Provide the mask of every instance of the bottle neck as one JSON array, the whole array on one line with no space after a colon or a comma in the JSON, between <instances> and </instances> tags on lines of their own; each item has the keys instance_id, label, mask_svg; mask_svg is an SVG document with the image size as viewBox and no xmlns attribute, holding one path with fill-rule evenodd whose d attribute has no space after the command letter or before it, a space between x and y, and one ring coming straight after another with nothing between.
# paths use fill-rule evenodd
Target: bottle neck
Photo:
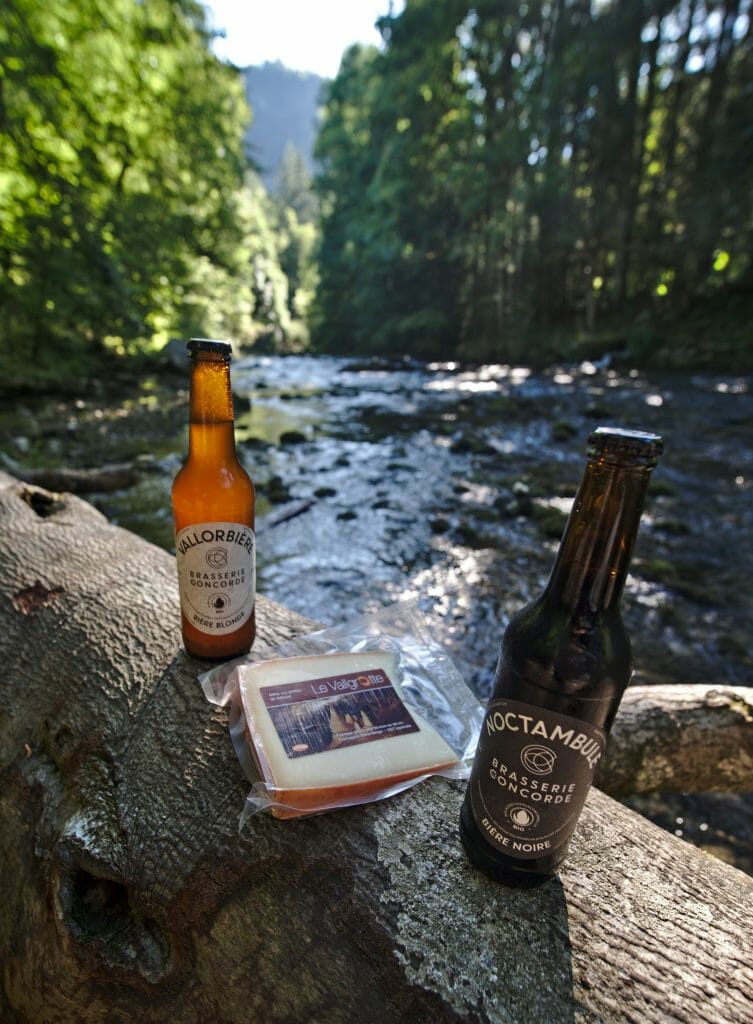
<instances>
[{"instance_id":1,"label":"bottle neck","mask_svg":"<svg viewBox=\"0 0 753 1024\"><path fill-rule=\"evenodd\" d=\"M192 361L190 385L189 457L195 461L221 462L235 459L234 417L229 364L228 360L212 353L201 352Z\"/></svg>"},{"instance_id":2,"label":"bottle neck","mask_svg":"<svg viewBox=\"0 0 753 1024\"><path fill-rule=\"evenodd\" d=\"M626 466L599 460L589 460L574 503L546 590L546 596L581 614L588 615L617 610L629 567L649 479L649 467Z\"/></svg>"}]
</instances>

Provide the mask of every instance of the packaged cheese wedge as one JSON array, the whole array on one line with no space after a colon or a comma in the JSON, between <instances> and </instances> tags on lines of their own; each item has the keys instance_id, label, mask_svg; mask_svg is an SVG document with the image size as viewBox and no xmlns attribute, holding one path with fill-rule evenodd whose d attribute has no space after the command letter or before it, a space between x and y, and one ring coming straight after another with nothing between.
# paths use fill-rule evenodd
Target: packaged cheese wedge
<instances>
[{"instance_id":1,"label":"packaged cheese wedge","mask_svg":"<svg viewBox=\"0 0 753 1024\"><path fill-rule=\"evenodd\" d=\"M239 818L240 831L251 816L264 810L286 819L391 797L433 774L457 780L468 777L485 711L442 646L434 639L416 600L409 598L346 622L287 639L268 649L258 644L247 657L214 667L198 677L208 702L228 709L230 734L238 759L253 784Z\"/></svg>"},{"instance_id":2,"label":"packaged cheese wedge","mask_svg":"<svg viewBox=\"0 0 753 1024\"><path fill-rule=\"evenodd\" d=\"M446 771L459 764L459 757L432 726L407 702L401 688L399 657L391 651L365 651L275 659L239 668L239 690L247 741L268 796L272 813L283 819L373 800L400 790L406 781Z\"/></svg>"}]
</instances>

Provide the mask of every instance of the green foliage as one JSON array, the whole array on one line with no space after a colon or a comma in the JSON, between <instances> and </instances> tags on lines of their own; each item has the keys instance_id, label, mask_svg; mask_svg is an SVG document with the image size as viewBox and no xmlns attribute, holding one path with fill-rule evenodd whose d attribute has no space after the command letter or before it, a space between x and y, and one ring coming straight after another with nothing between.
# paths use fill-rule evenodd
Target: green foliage
<instances>
[{"instance_id":1,"label":"green foliage","mask_svg":"<svg viewBox=\"0 0 753 1024\"><path fill-rule=\"evenodd\" d=\"M174 334L219 334L250 344L269 331L277 342L294 329L277 233L277 213L257 180L248 177L243 135L250 116L240 74L211 55L203 5L191 0L48 0L7 0L0 25L0 298L4 313L0 329L0 364L8 380L38 379L76 367L81 372L102 351L125 352L148 348Z\"/></svg>"},{"instance_id":2,"label":"green foliage","mask_svg":"<svg viewBox=\"0 0 753 1024\"><path fill-rule=\"evenodd\" d=\"M458 105L464 95L453 74L457 48L454 17L446 4L436 5L427 1L408 6L402 18L389 23L391 46L382 54L356 46L345 57L338 77L329 90L325 116L316 151L324 166L318 182L324 202L324 231L320 252L320 283L315 304L314 337L320 347L339 348L354 346L361 352L409 351L427 357L451 350L456 343L459 317L457 285L461 254L455 244L460 222L458 207L461 197L453 172L453 154L464 133Z\"/></svg>"},{"instance_id":3,"label":"green foliage","mask_svg":"<svg viewBox=\"0 0 753 1024\"><path fill-rule=\"evenodd\" d=\"M750 0L530 0L524 5L485 0L408 0L401 15L382 18L383 48L352 47L328 90L317 146L316 196L302 152L289 146L279 166L274 196L249 169L244 140L250 118L241 74L211 56L203 6L196 0L5 0L0 29L0 371L7 384L87 371L100 354L151 350L172 335L213 334L286 352L313 343L319 350L538 363L617 352L645 362L752 369L749 328L753 279L753 12Z\"/></svg>"},{"instance_id":4,"label":"green foliage","mask_svg":"<svg viewBox=\"0 0 753 1024\"><path fill-rule=\"evenodd\" d=\"M312 177L303 154L291 141L284 149L277 176L276 198L283 207L289 207L301 223L312 223L317 219L318 213L317 197L312 187Z\"/></svg>"},{"instance_id":5,"label":"green foliage","mask_svg":"<svg viewBox=\"0 0 753 1024\"><path fill-rule=\"evenodd\" d=\"M523 5L447 0L408 0L401 16L382 19L384 51L353 49L329 89L317 150L323 219L313 330L318 348L372 352L407 351L417 355L542 362L575 355L601 340L635 356L657 356L670 364L709 364L716 350L720 364L750 365L750 347L742 330L742 308L732 296L749 293L753 279L753 136L750 118L753 75L753 32L750 0L606 0L602 3L531 1ZM692 329L694 323L711 321L716 316L713 340Z\"/></svg>"}]
</instances>

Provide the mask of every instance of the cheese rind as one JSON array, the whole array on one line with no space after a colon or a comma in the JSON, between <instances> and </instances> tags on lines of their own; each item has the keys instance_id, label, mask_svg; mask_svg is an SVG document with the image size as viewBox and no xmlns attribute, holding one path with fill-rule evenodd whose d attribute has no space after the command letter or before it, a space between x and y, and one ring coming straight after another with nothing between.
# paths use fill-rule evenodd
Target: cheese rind
<instances>
[{"instance_id":1,"label":"cheese rind","mask_svg":"<svg viewBox=\"0 0 753 1024\"><path fill-rule=\"evenodd\" d=\"M240 694L251 750L278 817L290 817L372 800L388 794L410 779L446 770L460 763L458 757L430 724L405 704L399 682L400 672L398 656L390 652L377 651L276 659L240 668Z\"/></svg>"}]
</instances>

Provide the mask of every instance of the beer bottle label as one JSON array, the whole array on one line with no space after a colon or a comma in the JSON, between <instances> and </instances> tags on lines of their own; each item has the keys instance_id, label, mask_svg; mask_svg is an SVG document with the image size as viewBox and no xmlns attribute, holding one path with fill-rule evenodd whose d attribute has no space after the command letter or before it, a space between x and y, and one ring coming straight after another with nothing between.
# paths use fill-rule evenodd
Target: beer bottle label
<instances>
[{"instance_id":1,"label":"beer bottle label","mask_svg":"<svg viewBox=\"0 0 753 1024\"><path fill-rule=\"evenodd\" d=\"M513 700L498 699L490 702L482 728L469 786L473 815L481 832L492 847L510 857L527 860L546 856L567 845L585 801L596 767L605 749L607 736L604 730L577 719Z\"/></svg>"},{"instance_id":2,"label":"beer bottle label","mask_svg":"<svg viewBox=\"0 0 753 1024\"><path fill-rule=\"evenodd\" d=\"M253 611L255 600L255 538L253 530L246 525L230 522L211 522L190 525L176 535L176 549L181 609L185 617L193 626L209 635L222 635L234 632L247 622Z\"/></svg>"}]
</instances>

